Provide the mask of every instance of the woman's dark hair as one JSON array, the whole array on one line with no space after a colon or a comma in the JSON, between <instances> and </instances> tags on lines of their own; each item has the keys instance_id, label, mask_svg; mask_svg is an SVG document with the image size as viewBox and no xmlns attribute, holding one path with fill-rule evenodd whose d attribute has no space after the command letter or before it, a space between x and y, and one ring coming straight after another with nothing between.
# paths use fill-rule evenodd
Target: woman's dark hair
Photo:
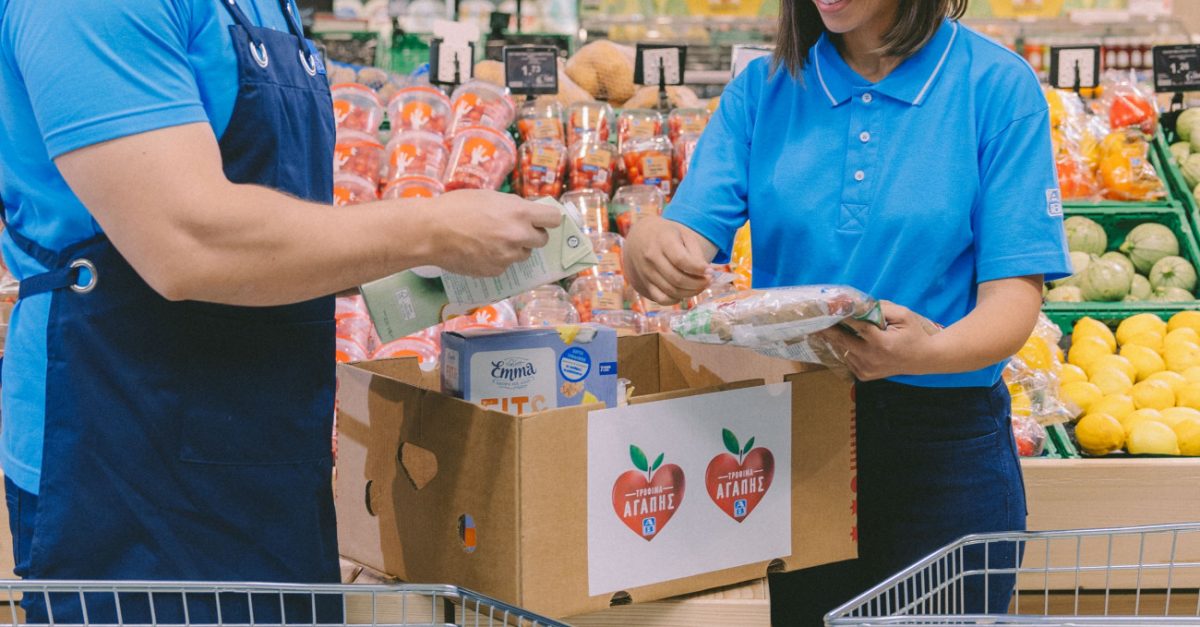
<instances>
[{"instance_id":1,"label":"woman's dark hair","mask_svg":"<svg viewBox=\"0 0 1200 627\"><path fill-rule=\"evenodd\" d=\"M923 47L933 37L945 17L959 19L965 12L969 0L900 0L897 12L897 22L885 36L883 51L885 55L902 58L908 57ZM799 75L808 61L810 49L826 30L818 10L812 0L781 0L776 50L774 56L775 67L784 66L795 76Z\"/></svg>"}]
</instances>

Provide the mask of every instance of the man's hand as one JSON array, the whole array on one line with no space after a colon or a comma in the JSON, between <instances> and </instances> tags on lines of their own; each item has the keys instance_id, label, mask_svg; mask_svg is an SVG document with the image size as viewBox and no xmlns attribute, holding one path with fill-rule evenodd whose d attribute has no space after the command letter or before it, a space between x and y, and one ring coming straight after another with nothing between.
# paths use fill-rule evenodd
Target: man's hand
<instances>
[{"instance_id":1,"label":"man's hand","mask_svg":"<svg viewBox=\"0 0 1200 627\"><path fill-rule=\"evenodd\" d=\"M707 268L717 251L716 247L705 238L683 225L660 217L653 216L640 219L631 231L623 251L625 272L633 287L641 294L660 304L669 305L698 294L708 286Z\"/></svg>"},{"instance_id":2,"label":"man's hand","mask_svg":"<svg viewBox=\"0 0 1200 627\"><path fill-rule=\"evenodd\" d=\"M557 207L525 200L513 195L481 190L461 190L442 195L428 205L431 220L435 226L433 236L435 246L432 264L452 272L474 276L498 276L513 264L527 259L533 250L545 246L548 240L547 230L561 225L564 216Z\"/></svg>"}]
</instances>

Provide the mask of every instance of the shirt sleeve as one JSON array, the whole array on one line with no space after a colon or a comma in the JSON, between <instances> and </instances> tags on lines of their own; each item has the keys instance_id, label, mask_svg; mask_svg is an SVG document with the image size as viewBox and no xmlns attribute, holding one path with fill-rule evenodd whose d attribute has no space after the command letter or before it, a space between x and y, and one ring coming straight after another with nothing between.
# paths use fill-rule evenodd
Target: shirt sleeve
<instances>
[{"instance_id":1,"label":"shirt sleeve","mask_svg":"<svg viewBox=\"0 0 1200 627\"><path fill-rule=\"evenodd\" d=\"M981 283L999 279L1042 274L1047 281L1069 276L1071 269L1063 224L1062 205L1052 153L1048 109L1042 108L1015 120L984 144L980 152L980 194L972 216L975 249L977 281Z\"/></svg>"},{"instance_id":2,"label":"shirt sleeve","mask_svg":"<svg viewBox=\"0 0 1200 627\"><path fill-rule=\"evenodd\" d=\"M20 10L10 4L8 16L14 60L27 89L39 129L51 159L89 145L170 126L208 120L187 54L190 31L191 8L176 0L13 0Z\"/></svg>"},{"instance_id":3,"label":"shirt sleeve","mask_svg":"<svg viewBox=\"0 0 1200 627\"><path fill-rule=\"evenodd\" d=\"M693 156L687 175L664 214L665 218L683 224L703 236L718 248L716 263L727 263L736 231L748 220L747 195L752 116L747 104L745 89L749 80L763 80L765 60L758 60L727 87L721 97L720 105L704 131Z\"/></svg>"}]
</instances>

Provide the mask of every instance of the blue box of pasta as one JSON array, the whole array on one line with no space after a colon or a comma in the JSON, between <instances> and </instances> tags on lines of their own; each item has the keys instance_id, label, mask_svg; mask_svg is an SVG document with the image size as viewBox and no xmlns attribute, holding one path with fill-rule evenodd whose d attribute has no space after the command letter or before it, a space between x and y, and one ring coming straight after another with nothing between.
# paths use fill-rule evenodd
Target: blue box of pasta
<instances>
[{"instance_id":1,"label":"blue box of pasta","mask_svg":"<svg viewBox=\"0 0 1200 627\"><path fill-rule=\"evenodd\" d=\"M603 402L609 408L617 407L617 335L614 329L597 325L586 324L516 329L476 329L442 333L442 392L489 409L520 415L564 407Z\"/></svg>"}]
</instances>

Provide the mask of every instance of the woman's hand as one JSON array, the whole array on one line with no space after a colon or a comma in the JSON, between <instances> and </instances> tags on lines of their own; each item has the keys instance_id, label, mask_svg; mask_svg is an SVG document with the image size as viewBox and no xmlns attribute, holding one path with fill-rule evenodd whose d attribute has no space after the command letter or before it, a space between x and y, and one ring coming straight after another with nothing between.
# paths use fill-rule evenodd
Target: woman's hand
<instances>
[{"instance_id":1,"label":"woman's hand","mask_svg":"<svg viewBox=\"0 0 1200 627\"><path fill-rule=\"evenodd\" d=\"M623 253L623 264L626 277L638 293L660 304L670 305L700 293L708 286L707 269L718 249L707 239L679 223L655 216L640 219L629 234Z\"/></svg>"},{"instance_id":2,"label":"woman's hand","mask_svg":"<svg viewBox=\"0 0 1200 627\"><path fill-rule=\"evenodd\" d=\"M937 344L927 329L927 321L921 316L902 306L886 301L880 302L887 325L887 329L881 329L871 323L850 319L844 322L857 333L857 337L836 325L822 334L859 381L869 381L901 375L926 374L926 364L934 360Z\"/></svg>"}]
</instances>

